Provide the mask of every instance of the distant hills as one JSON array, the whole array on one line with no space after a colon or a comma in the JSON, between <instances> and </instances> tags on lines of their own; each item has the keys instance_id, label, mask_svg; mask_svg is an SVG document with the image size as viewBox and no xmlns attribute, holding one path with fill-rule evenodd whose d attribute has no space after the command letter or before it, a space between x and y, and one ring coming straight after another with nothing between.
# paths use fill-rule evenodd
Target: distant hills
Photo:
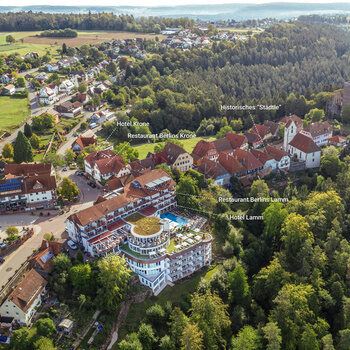
<instances>
[{"instance_id":1,"label":"distant hills","mask_svg":"<svg viewBox=\"0 0 350 350\"><path fill-rule=\"evenodd\" d=\"M176 18L181 17L187 17L192 19L211 20L225 20L229 19L240 20L270 18L287 19L309 14L350 14L350 3L293 3L288 3L243 4L245 3L233 4L197 5L165 6L148 7L144 6L108 6L110 7L87 6L0 6L0 12L16 11L26 11L56 13L76 13L101 12L112 12L116 14L129 14L136 17L147 16L155 16Z\"/></svg>"}]
</instances>

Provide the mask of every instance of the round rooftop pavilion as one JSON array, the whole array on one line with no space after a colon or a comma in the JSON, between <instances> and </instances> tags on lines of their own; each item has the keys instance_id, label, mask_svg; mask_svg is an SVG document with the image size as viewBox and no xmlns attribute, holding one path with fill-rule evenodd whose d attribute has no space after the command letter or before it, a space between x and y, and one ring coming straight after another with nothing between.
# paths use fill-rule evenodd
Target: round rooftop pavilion
<instances>
[{"instance_id":1,"label":"round rooftop pavilion","mask_svg":"<svg viewBox=\"0 0 350 350\"><path fill-rule=\"evenodd\" d=\"M147 238L145 239L156 237L163 232L163 221L158 218L154 217L148 217L144 216L139 213L134 213L122 219L132 225L131 229L131 233L136 237L142 239Z\"/></svg>"}]
</instances>

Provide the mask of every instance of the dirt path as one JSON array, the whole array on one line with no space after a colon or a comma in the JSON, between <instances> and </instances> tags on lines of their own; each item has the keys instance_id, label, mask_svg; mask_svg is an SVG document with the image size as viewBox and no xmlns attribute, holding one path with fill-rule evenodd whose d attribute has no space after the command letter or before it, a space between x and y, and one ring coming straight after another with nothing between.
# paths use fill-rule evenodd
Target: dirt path
<instances>
[{"instance_id":1,"label":"dirt path","mask_svg":"<svg viewBox=\"0 0 350 350\"><path fill-rule=\"evenodd\" d=\"M110 334L105 343L105 344L100 347L100 350L103 350L107 348L107 350L111 350L115 343L117 342L118 338L118 332L121 325L125 320L128 314L130 307L133 303L140 303L144 301L149 296L150 292L151 291L147 290L142 293L136 295L130 299L123 301L118 315L117 320Z\"/></svg>"}]
</instances>

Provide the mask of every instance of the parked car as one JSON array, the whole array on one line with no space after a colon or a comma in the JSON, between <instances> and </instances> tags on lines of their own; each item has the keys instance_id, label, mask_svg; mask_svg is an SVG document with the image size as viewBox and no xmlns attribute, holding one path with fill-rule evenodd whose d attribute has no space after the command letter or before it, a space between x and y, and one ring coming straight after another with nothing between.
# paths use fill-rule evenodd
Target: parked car
<instances>
[{"instance_id":1,"label":"parked car","mask_svg":"<svg viewBox=\"0 0 350 350\"><path fill-rule=\"evenodd\" d=\"M5 261L5 259L1 257L0 258L0 264L3 264Z\"/></svg>"},{"instance_id":2,"label":"parked car","mask_svg":"<svg viewBox=\"0 0 350 350\"><path fill-rule=\"evenodd\" d=\"M63 171L67 171L67 167L65 167L61 170Z\"/></svg>"},{"instance_id":3,"label":"parked car","mask_svg":"<svg viewBox=\"0 0 350 350\"><path fill-rule=\"evenodd\" d=\"M93 188L96 188L96 184L93 182L89 182L88 185Z\"/></svg>"},{"instance_id":4,"label":"parked car","mask_svg":"<svg viewBox=\"0 0 350 350\"><path fill-rule=\"evenodd\" d=\"M0 248L4 248L8 245L6 243L2 242L0 242Z\"/></svg>"},{"instance_id":5,"label":"parked car","mask_svg":"<svg viewBox=\"0 0 350 350\"><path fill-rule=\"evenodd\" d=\"M79 135L80 134L76 133L75 132L74 137L78 137Z\"/></svg>"},{"instance_id":6,"label":"parked car","mask_svg":"<svg viewBox=\"0 0 350 350\"><path fill-rule=\"evenodd\" d=\"M81 171L77 171L76 170L75 175L79 176L83 175L83 172Z\"/></svg>"},{"instance_id":7,"label":"parked car","mask_svg":"<svg viewBox=\"0 0 350 350\"><path fill-rule=\"evenodd\" d=\"M71 249L76 250L77 248L77 247L73 241L72 240L68 240L67 244L68 244Z\"/></svg>"}]
</instances>

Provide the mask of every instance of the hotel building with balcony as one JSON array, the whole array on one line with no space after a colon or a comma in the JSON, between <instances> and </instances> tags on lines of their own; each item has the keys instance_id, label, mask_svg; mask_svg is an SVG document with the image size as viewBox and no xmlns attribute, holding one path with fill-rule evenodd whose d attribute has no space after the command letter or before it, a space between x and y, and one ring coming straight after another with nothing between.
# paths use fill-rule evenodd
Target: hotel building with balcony
<instances>
[{"instance_id":1,"label":"hotel building with balcony","mask_svg":"<svg viewBox=\"0 0 350 350\"><path fill-rule=\"evenodd\" d=\"M93 206L71 215L67 220L67 230L71 239L84 248L84 250L94 256L103 256L109 253L119 254L125 257L132 271L138 274L141 283L151 288L156 295L167 285L171 285L175 281L189 275L200 268L210 263L212 258L211 247L212 237L208 234L188 230L184 228L180 234L171 233L171 224L169 220L160 218L161 214L167 213L177 206L175 198L175 183L168 173L161 169L157 169L148 172L136 178L125 186L123 193L109 199L99 197Z\"/></svg>"}]
</instances>

